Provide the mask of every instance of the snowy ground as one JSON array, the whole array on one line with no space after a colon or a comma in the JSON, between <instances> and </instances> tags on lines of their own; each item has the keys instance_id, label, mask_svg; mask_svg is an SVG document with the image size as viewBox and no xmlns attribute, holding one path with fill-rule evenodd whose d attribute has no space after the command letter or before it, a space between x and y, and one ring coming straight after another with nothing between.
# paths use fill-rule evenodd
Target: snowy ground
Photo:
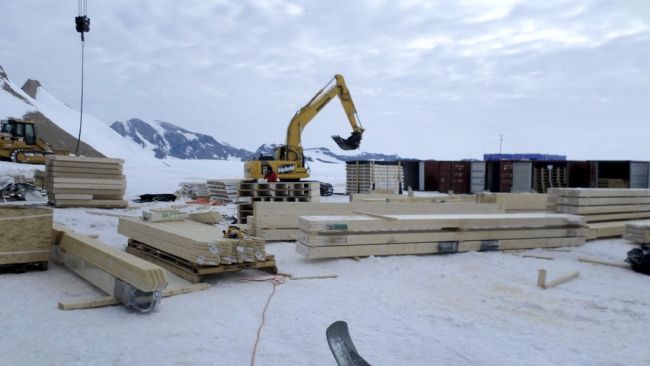
<instances>
[{"instance_id":1,"label":"snowy ground","mask_svg":"<svg viewBox=\"0 0 650 366\"><path fill-rule=\"evenodd\" d=\"M620 239L594 241L566 252L534 250L529 252L557 258L552 261L501 253L468 253L443 256L404 256L308 261L299 256L291 243L267 244L267 250L276 255L280 271L297 275L339 275L336 279L289 281L279 285L269 307L257 356L257 365L335 365L324 336L327 326L338 319L347 321L359 352L374 365L648 365L650 353L645 341L650 320L649 278L625 269L588 264L576 261L580 255L621 262L632 245ZM271 282L239 282L243 279L267 277L263 272L249 271L216 277L208 281L214 286L206 291L163 299L156 311L145 315L132 313L120 306L63 312L57 308L58 301L100 294L76 275L54 264L46 271L21 274L0 274L0 365L152 365L249 365L262 310L273 288ZM128 178L127 195L131 198L143 193L165 193L175 190L181 180L239 177L241 162L171 161L154 165L124 167ZM82 233L98 234L101 241L123 248L127 239L116 232L117 218L109 215L120 214L139 215L143 206L125 210L55 209L55 221ZM319 164L313 167L314 178L334 183L338 191L344 191L344 169L341 165ZM578 269L580 277L556 288L543 290L535 286L538 268L547 268L550 280ZM0 162L0 173L13 173L30 167ZM234 214L233 207L219 207L223 214ZM334 195L334 201L346 198Z\"/></svg>"}]
</instances>

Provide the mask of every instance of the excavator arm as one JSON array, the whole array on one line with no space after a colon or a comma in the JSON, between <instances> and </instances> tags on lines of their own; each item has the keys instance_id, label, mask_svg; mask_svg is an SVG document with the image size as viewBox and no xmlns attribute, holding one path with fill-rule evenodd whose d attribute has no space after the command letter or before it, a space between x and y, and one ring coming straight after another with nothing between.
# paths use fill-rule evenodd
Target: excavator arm
<instances>
[{"instance_id":1,"label":"excavator arm","mask_svg":"<svg viewBox=\"0 0 650 366\"><path fill-rule=\"evenodd\" d=\"M309 177L309 170L305 163L301 141L302 131L313 118L335 97L339 97L352 129L352 135L346 139L339 136L331 136L342 150L353 150L359 147L364 130L361 125L349 91L342 76L337 74L300 109L294 115L287 129L286 143L275 148L272 158L268 159L260 157L246 162L244 168L244 174L247 179L260 179L271 170L277 173L278 179L282 181L293 181Z\"/></svg>"},{"instance_id":2,"label":"excavator arm","mask_svg":"<svg viewBox=\"0 0 650 366\"><path fill-rule=\"evenodd\" d=\"M346 85L342 75L337 74L328 84L316 93L307 104L298 110L292 119L288 127L287 132L285 155L283 158L291 158L291 152L296 147L300 147L302 131L313 118L334 98L338 96L352 128L352 134L349 138L345 139L339 136L331 136L342 150L353 150L359 147L364 130L361 126L350 92Z\"/></svg>"}]
</instances>

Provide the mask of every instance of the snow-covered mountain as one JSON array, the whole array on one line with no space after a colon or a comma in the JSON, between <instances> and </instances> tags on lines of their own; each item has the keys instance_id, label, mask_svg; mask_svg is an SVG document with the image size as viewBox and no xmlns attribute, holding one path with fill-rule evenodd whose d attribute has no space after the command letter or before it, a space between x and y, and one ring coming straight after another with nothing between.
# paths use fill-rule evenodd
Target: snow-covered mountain
<instances>
[{"instance_id":1,"label":"snow-covered mountain","mask_svg":"<svg viewBox=\"0 0 650 366\"><path fill-rule=\"evenodd\" d=\"M24 119L35 123L37 135L45 140L56 150L62 150L74 152L79 131L79 113L52 95L36 80L27 80L22 88L18 88L11 80L4 70L0 65L0 119L11 117ZM107 124L88 114L84 113L83 124L79 154L89 156L103 156L115 158L132 158L136 156L140 158L147 158L147 154L143 154L143 150L128 141L122 141ZM153 155L149 155L152 160Z\"/></svg>"},{"instance_id":2,"label":"snow-covered mountain","mask_svg":"<svg viewBox=\"0 0 650 366\"><path fill-rule=\"evenodd\" d=\"M218 141L212 136L190 131L171 123L157 120L150 123L136 118L123 122L117 121L112 124L111 128L125 138L132 141L145 149L153 152L156 158L163 159L169 157L184 159L248 160L264 156L272 156L277 144L263 144L254 152L234 147L227 143ZM308 148L304 150L307 161L319 161L329 163L339 163L354 160L368 160L391 161L402 159L398 156L372 153L364 153L353 155L342 155L333 153L329 149L323 147L319 148Z\"/></svg>"},{"instance_id":3,"label":"snow-covered mountain","mask_svg":"<svg viewBox=\"0 0 650 366\"><path fill-rule=\"evenodd\" d=\"M214 137L188 130L171 123L157 120L151 123L135 118L124 122L116 121L110 127L120 135L153 152L156 158L163 159L169 157L173 157L181 159L199 159L242 160L252 155L250 151L233 147L226 143L217 141Z\"/></svg>"}]
</instances>

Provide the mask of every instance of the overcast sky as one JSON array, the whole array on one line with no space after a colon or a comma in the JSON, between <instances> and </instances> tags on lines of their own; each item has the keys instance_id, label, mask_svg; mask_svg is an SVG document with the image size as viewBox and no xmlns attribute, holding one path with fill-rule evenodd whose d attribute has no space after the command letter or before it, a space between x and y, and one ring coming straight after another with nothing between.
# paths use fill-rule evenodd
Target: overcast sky
<instances>
[{"instance_id":1,"label":"overcast sky","mask_svg":"<svg viewBox=\"0 0 650 366\"><path fill-rule=\"evenodd\" d=\"M296 110L337 73L344 75L366 132L360 151L394 153L407 157L442 159L476 158L499 151L499 135L503 133L503 153L528 152L566 154L572 159L650 159L650 1L554 1L479 0L453 1L336 1L250 0L214 1L128 0L88 1L91 29L86 39L86 111L109 123L134 118L168 121L197 132L208 133L235 146L253 150L263 143L283 143L287 125ZM78 1L1 0L0 5L0 63L18 86L28 78L38 79L48 91L76 109L79 105L81 41L73 26ZM325 146L339 152L329 135L348 136L351 130L339 102L334 100L309 125L302 136L304 147Z\"/></svg>"}]
</instances>

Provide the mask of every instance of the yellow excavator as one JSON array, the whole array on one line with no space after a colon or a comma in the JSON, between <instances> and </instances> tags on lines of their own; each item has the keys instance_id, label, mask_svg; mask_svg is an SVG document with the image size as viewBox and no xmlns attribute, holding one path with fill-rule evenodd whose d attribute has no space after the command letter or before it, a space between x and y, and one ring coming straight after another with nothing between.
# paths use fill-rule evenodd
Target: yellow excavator
<instances>
[{"instance_id":1,"label":"yellow excavator","mask_svg":"<svg viewBox=\"0 0 650 366\"><path fill-rule=\"evenodd\" d=\"M20 163L41 164L45 164L45 156L54 153L51 147L41 139L36 136L36 131L33 122L13 118L0 121L0 159Z\"/></svg>"},{"instance_id":2,"label":"yellow excavator","mask_svg":"<svg viewBox=\"0 0 650 366\"><path fill-rule=\"evenodd\" d=\"M301 143L301 134L306 125L334 98L338 96L341 102L353 131L350 137L346 139L339 136L331 136L342 150L353 150L359 147L364 130L361 126L352 98L342 75L337 75L312 97L310 101L296 112L287 129L286 143L275 148L272 157L261 157L245 162L244 171L245 179L257 179L264 178L267 172L271 169L276 173L279 180L284 181L295 181L309 177L309 170L306 166Z\"/></svg>"}]
</instances>

